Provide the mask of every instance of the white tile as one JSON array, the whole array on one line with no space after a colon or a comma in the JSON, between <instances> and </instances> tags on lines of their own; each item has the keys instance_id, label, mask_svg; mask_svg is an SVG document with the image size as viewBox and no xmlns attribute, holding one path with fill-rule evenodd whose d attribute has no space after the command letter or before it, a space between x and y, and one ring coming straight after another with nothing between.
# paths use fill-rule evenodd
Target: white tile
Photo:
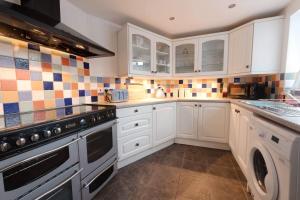
<instances>
[{"instance_id":1,"label":"white tile","mask_svg":"<svg viewBox=\"0 0 300 200\"><path fill-rule=\"evenodd\" d=\"M88 103L86 104L91 103L91 97L90 96L86 96L85 99L85 103Z\"/></svg>"},{"instance_id":2,"label":"white tile","mask_svg":"<svg viewBox=\"0 0 300 200\"><path fill-rule=\"evenodd\" d=\"M78 61L77 59L77 68L83 68L83 61Z\"/></svg>"},{"instance_id":3,"label":"white tile","mask_svg":"<svg viewBox=\"0 0 300 200\"><path fill-rule=\"evenodd\" d=\"M54 82L54 90L63 90L63 82Z\"/></svg>"},{"instance_id":4,"label":"white tile","mask_svg":"<svg viewBox=\"0 0 300 200\"><path fill-rule=\"evenodd\" d=\"M27 80L17 80L17 86L19 91L30 91L31 89L31 81Z\"/></svg>"},{"instance_id":5,"label":"white tile","mask_svg":"<svg viewBox=\"0 0 300 200\"><path fill-rule=\"evenodd\" d=\"M29 55L28 52L28 48L20 47L22 46L15 45L13 49L14 51L14 57L18 58L27 59L28 59Z\"/></svg>"},{"instance_id":6,"label":"white tile","mask_svg":"<svg viewBox=\"0 0 300 200\"><path fill-rule=\"evenodd\" d=\"M41 62L37 61L34 61L30 60L29 63L29 69L32 71L42 71Z\"/></svg>"},{"instance_id":7,"label":"white tile","mask_svg":"<svg viewBox=\"0 0 300 200\"><path fill-rule=\"evenodd\" d=\"M51 72L42 72L42 77L43 81L53 81L53 73Z\"/></svg>"},{"instance_id":8,"label":"white tile","mask_svg":"<svg viewBox=\"0 0 300 200\"><path fill-rule=\"evenodd\" d=\"M79 97L74 97L76 98L72 98L72 103L73 105L77 105L80 104L79 101Z\"/></svg>"},{"instance_id":9,"label":"white tile","mask_svg":"<svg viewBox=\"0 0 300 200\"><path fill-rule=\"evenodd\" d=\"M0 75L0 80L16 80L16 73L15 69L5 68L1 68Z\"/></svg>"},{"instance_id":10,"label":"white tile","mask_svg":"<svg viewBox=\"0 0 300 200\"><path fill-rule=\"evenodd\" d=\"M61 56L56 55L52 55L52 64L62 65L61 64Z\"/></svg>"},{"instance_id":11,"label":"white tile","mask_svg":"<svg viewBox=\"0 0 300 200\"><path fill-rule=\"evenodd\" d=\"M44 91L42 90L40 91L32 91L32 95L33 101L44 100Z\"/></svg>"},{"instance_id":12,"label":"white tile","mask_svg":"<svg viewBox=\"0 0 300 200\"><path fill-rule=\"evenodd\" d=\"M4 114L3 109L3 103L0 103L0 115L3 115Z\"/></svg>"},{"instance_id":13,"label":"white tile","mask_svg":"<svg viewBox=\"0 0 300 200\"><path fill-rule=\"evenodd\" d=\"M65 98L71 98L72 96L72 91L70 90L65 90L63 91L64 97Z\"/></svg>"},{"instance_id":14,"label":"white tile","mask_svg":"<svg viewBox=\"0 0 300 200\"><path fill-rule=\"evenodd\" d=\"M78 85L78 89L80 90L84 90L85 88L85 84L81 82L79 82Z\"/></svg>"},{"instance_id":15,"label":"white tile","mask_svg":"<svg viewBox=\"0 0 300 200\"><path fill-rule=\"evenodd\" d=\"M34 110L33 109L33 105L32 101L21 101L23 102L19 102L20 112L26 112Z\"/></svg>"},{"instance_id":16,"label":"white tile","mask_svg":"<svg viewBox=\"0 0 300 200\"><path fill-rule=\"evenodd\" d=\"M13 57L13 45L10 43L2 42L1 40L0 45L0 55Z\"/></svg>"},{"instance_id":17,"label":"white tile","mask_svg":"<svg viewBox=\"0 0 300 200\"><path fill-rule=\"evenodd\" d=\"M90 86L91 89L94 90L98 88L97 85L97 83L91 83Z\"/></svg>"}]
</instances>

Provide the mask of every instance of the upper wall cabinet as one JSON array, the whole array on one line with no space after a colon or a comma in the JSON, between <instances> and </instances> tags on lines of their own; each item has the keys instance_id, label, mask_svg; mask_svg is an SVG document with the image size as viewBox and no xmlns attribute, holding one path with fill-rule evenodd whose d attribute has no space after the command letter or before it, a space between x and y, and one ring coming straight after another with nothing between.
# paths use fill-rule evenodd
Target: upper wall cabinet
<instances>
[{"instance_id":1,"label":"upper wall cabinet","mask_svg":"<svg viewBox=\"0 0 300 200\"><path fill-rule=\"evenodd\" d=\"M173 47L174 45L174 71L176 75L192 75L196 72L197 68L198 48L198 40L196 39L191 39L189 40L185 40L174 42Z\"/></svg>"},{"instance_id":2,"label":"upper wall cabinet","mask_svg":"<svg viewBox=\"0 0 300 200\"><path fill-rule=\"evenodd\" d=\"M229 71L228 69L230 75L241 74L261 74L276 73L280 72L280 65L281 65L283 34L284 19L281 17L275 17L255 21L248 24L242 26L231 31L229 37Z\"/></svg>"},{"instance_id":3,"label":"upper wall cabinet","mask_svg":"<svg viewBox=\"0 0 300 200\"><path fill-rule=\"evenodd\" d=\"M119 66L119 75L122 76L171 76L171 53L172 45L171 41L166 38L160 36L130 24L126 24L123 28L118 35L118 44Z\"/></svg>"}]
</instances>

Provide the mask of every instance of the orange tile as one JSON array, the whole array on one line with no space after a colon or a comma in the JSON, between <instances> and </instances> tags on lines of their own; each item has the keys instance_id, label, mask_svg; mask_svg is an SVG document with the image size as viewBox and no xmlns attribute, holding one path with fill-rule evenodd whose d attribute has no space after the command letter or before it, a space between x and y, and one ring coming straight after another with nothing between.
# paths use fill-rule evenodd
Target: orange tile
<instances>
[{"instance_id":1,"label":"orange tile","mask_svg":"<svg viewBox=\"0 0 300 200\"><path fill-rule=\"evenodd\" d=\"M63 98L64 94L63 96L63 91L59 90L57 91L55 91L55 97L56 99L61 98Z\"/></svg>"},{"instance_id":2,"label":"orange tile","mask_svg":"<svg viewBox=\"0 0 300 200\"><path fill-rule=\"evenodd\" d=\"M62 74L62 78L63 82L70 82L71 80L71 75L69 74Z\"/></svg>"},{"instance_id":3,"label":"orange tile","mask_svg":"<svg viewBox=\"0 0 300 200\"><path fill-rule=\"evenodd\" d=\"M45 109L45 105L44 101L33 101L33 106L34 110L38 110Z\"/></svg>"},{"instance_id":4,"label":"orange tile","mask_svg":"<svg viewBox=\"0 0 300 200\"><path fill-rule=\"evenodd\" d=\"M31 81L31 84L32 90L43 90L43 82L41 81Z\"/></svg>"},{"instance_id":5,"label":"orange tile","mask_svg":"<svg viewBox=\"0 0 300 200\"><path fill-rule=\"evenodd\" d=\"M63 58L62 56L62 65L67 66L71 65L70 64L69 59L67 58Z\"/></svg>"},{"instance_id":6,"label":"orange tile","mask_svg":"<svg viewBox=\"0 0 300 200\"><path fill-rule=\"evenodd\" d=\"M5 103L18 102L19 100L18 92L16 91L3 91L2 94L2 100L3 102L1 103Z\"/></svg>"},{"instance_id":7,"label":"orange tile","mask_svg":"<svg viewBox=\"0 0 300 200\"><path fill-rule=\"evenodd\" d=\"M30 80L30 74L29 70L26 70L16 69L16 76L17 80Z\"/></svg>"},{"instance_id":8,"label":"orange tile","mask_svg":"<svg viewBox=\"0 0 300 200\"><path fill-rule=\"evenodd\" d=\"M97 90L91 90L91 96L98 96Z\"/></svg>"},{"instance_id":9,"label":"orange tile","mask_svg":"<svg viewBox=\"0 0 300 200\"><path fill-rule=\"evenodd\" d=\"M90 83L85 83L85 90L89 90L90 88Z\"/></svg>"},{"instance_id":10,"label":"orange tile","mask_svg":"<svg viewBox=\"0 0 300 200\"><path fill-rule=\"evenodd\" d=\"M84 74L85 76L89 76L90 74L90 70L88 69L84 69Z\"/></svg>"},{"instance_id":11,"label":"orange tile","mask_svg":"<svg viewBox=\"0 0 300 200\"><path fill-rule=\"evenodd\" d=\"M52 67L50 63L42 63L42 71L47 72L52 72Z\"/></svg>"},{"instance_id":12,"label":"orange tile","mask_svg":"<svg viewBox=\"0 0 300 200\"><path fill-rule=\"evenodd\" d=\"M45 100L44 103L44 105L46 109L53 108L55 107L55 101L53 100Z\"/></svg>"},{"instance_id":13,"label":"orange tile","mask_svg":"<svg viewBox=\"0 0 300 200\"><path fill-rule=\"evenodd\" d=\"M17 81L15 80L1 80L1 90L4 91L17 91Z\"/></svg>"},{"instance_id":14,"label":"orange tile","mask_svg":"<svg viewBox=\"0 0 300 200\"><path fill-rule=\"evenodd\" d=\"M78 90L78 83L72 83L71 88L73 90Z\"/></svg>"},{"instance_id":15,"label":"orange tile","mask_svg":"<svg viewBox=\"0 0 300 200\"><path fill-rule=\"evenodd\" d=\"M79 61L83 61L83 58L78 56L75 58Z\"/></svg>"},{"instance_id":16,"label":"orange tile","mask_svg":"<svg viewBox=\"0 0 300 200\"><path fill-rule=\"evenodd\" d=\"M72 90L72 97L74 98L75 97L79 97L78 90Z\"/></svg>"}]
</instances>

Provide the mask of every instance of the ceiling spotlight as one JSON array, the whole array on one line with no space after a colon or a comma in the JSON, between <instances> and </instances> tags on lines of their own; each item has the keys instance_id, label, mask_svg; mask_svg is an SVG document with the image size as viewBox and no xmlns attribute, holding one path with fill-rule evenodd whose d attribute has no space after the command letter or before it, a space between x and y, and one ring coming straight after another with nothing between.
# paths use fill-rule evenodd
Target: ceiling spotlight
<instances>
[{"instance_id":1,"label":"ceiling spotlight","mask_svg":"<svg viewBox=\"0 0 300 200\"><path fill-rule=\"evenodd\" d=\"M227 7L230 9L234 8L235 6L236 8L236 4L231 4Z\"/></svg>"},{"instance_id":2,"label":"ceiling spotlight","mask_svg":"<svg viewBox=\"0 0 300 200\"><path fill-rule=\"evenodd\" d=\"M174 21L175 19L175 17L169 17L170 22L171 21Z\"/></svg>"},{"instance_id":3,"label":"ceiling spotlight","mask_svg":"<svg viewBox=\"0 0 300 200\"><path fill-rule=\"evenodd\" d=\"M80 44L76 44L76 47L80 49L85 49L85 47L84 46Z\"/></svg>"}]
</instances>

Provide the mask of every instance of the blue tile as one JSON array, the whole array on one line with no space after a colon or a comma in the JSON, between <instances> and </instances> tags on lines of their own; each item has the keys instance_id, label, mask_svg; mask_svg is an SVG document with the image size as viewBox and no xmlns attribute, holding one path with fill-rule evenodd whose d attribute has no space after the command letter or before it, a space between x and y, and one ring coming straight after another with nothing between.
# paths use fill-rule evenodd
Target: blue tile
<instances>
[{"instance_id":1,"label":"blue tile","mask_svg":"<svg viewBox=\"0 0 300 200\"><path fill-rule=\"evenodd\" d=\"M65 114L68 115L73 114L73 107L69 107L65 108Z\"/></svg>"},{"instance_id":2,"label":"blue tile","mask_svg":"<svg viewBox=\"0 0 300 200\"><path fill-rule=\"evenodd\" d=\"M15 67L18 69L22 69L29 70L29 60L27 59L18 58L14 58L15 62Z\"/></svg>"},{"instance_id":3,"label":"blue tile","mask_svg":"<svg viewBox=\"0 0 300 200\"><path fill-rule=\"evenodd\" d=\"M192 84L188 84L188 88L192 88Z\"/></svg>"},{"instance_id":4,"label":"blue tile","mask_svg":"<svg viewBox=\"0 0 300 200\"><path fill-rule=\"evenodd\" d=\"M85 96L91 96L91 94L90 90L86 90L85 92Z\"/></svg>"},{"instance_id":5,"label":"blue tile","mask_svg":"<svg viewBox=\"0 0 300 200\"><path fill-rule=\"evenodd\" d=\"M212 88L212 92L215 93L217 92L217 88Z\"/></svg>"},{"instance_id":6,"label":"blue tile","mask_svg":"<svg viewBox=\"0 0 300 200\"><path fill-rule=\"evenodd\" d=\"M101 77L97 77L97 83L103 83L103 78Z\"/></svg>"},{"instance_id":7,"label":"blue tile","mask_svg":"<svg viewBox=\"0 0 300 200\"><path fill-rule=\"evenodd\" d=\"M83 63L84 65L84 69L89 69L89 63L85 62Z\"/></svg>"},{"instance_id":8,"label":"blue tile","mask_svg":"<svg viewBox=\"0 0 300 200\"><path fill-rule=\"evenodd\" d=\"M240 78L234 78L234 83L240 83Z\"/></svg>"},{"instance_id":9,"label":"blue tile","mask_svg":"<svg viewBox=\"0 0 300 200\"><path fill-rule=\"evenodd\" d=\"M12 114L8 115L5 115L4 120L5 118L5 126L7 127L11 127L16 126L21 124L20 114Z\"/></svg>"},{"instance_id":10,"label":"blue tile","mask_svg":"<svg viewBox=\"0 0 300 200\"><path fill-rule=\"evenodd\" d=\"M19 101L32 101L32 92L30 91L20 91L18 92L19 96Z\"/></svg>"},{"instance_id":11,"label":"blue tile","mask_svg":"<svg viewBox=\"0 0 300 200\"><path fill-rule=\"evenodd\" d=\"M79 90L79 94L80 98L81 96L85 96L85 90Z\"/></svg>"},{"instance_id":12,"label":"blue tile","mask_svg":"<svg viewBox=\"0 0 300 200\"><path fill-rule=\"evenodd\" d=\"M116 84L120 84L121 83L121 79L119 78L115 78L115 82Z\"/></svg>"},{"instance_id":13,"label":"blue tile","mask_svg":"<svg viewBox=\"0 0 300 200\"><path fill-rule=\"evenodd\" d=\"M84 82L84 76L78 76L78 82Z\"/></svg>"},{"instance_id":14,"label":"blue tile","mask_svg":"<svg viewBox=\"0 0 300 200\"><path fill-rule=\"evenodd\" d=\"M202 84L202 88L207 88L207 84Z\"/></svg>"},{"instance_id":15,"label":"blue tile","mask_svg":"<svg viewBox=\"0 0 300 200\"><path fill-rule=\"evenodd\" d=\"M40 51L40 46L37 44L28 43L28 49L39 51Z\"/></svg>"},{"instance_id":16,"label":"blue tile","mask_svg":"<svg viewBox=\"0 0 300 200\"><path fill-rule=\"evenodd\" d=\"M179 84L183 84L183 80L179 80Z\"/></svg>"},{"instance_id":17,"label":"blue tile","mask_svg":"<svg viewBox=\"0 0 300 200\"><path fill-rule=\"evenodd\" d=\"M63 83L63 89L66 90L71 90L71 83Z\"/></svg>"},{"instance_id":18,"label":"blue tile","mask_svg":"<svg viewBox=\"0 0 300 200\"><path fill-rule=\"evenodd\" d=\"M77 67L77 60L75 59L70 59L70 66L75 67Z\"/></svg>"},{"instance_id":19,"label":"blue tile","mask_svg":"<svg viewBox=\"0 0 300 200\"><path fill-rule=\"evenodd\" d=\"M197 93L192 93L192 97L197 97Z\"/></svg>"},{"instance_id":20,"label":"blue tile","mask_svg":"<svg viewBox=\"0 0 300 200\"><path fill-rule=\"evenodd\" d=\"M15 68L15 64L14 59L13 57L4 56L0 56L0 67L9 68Z\"/></svg>"},{"instance_id":21,"label":"blue tile","mask_svg":"<svg viewBox=\"0 0 300 200\"><path fill-rule=\"evenodd\" d=\"M62 81L62 74L60 73L54 73L53 76L54 81Z\"/></svg>"},{"instance_id":22,"label":"blue tile","mask_svg":"<svg viewBox=\"0 0 300 200\"><path fill-rule=\"evenodd\" d=\"M19 104L17 103L4 103L3 106L4 114L18 113L19 111Z\"/></svg>"},{"instance_id":23,"label":"blue tile","mask_svg":"<svg viewBox=\"0 0 300 200\"><path fill-rule=\"evenodd\" d=\"M110 83L104 83L104 87L109 88L110 87Z\"/></svg>"},{"instance_id":24,"label":"blue tile","mask_svg":"<svg viewBox=\"0 0 300 200\"><path fill-rule=\"evenodd\" d=\"M72 104L72 98L65 98L64 100L65 106L73 105Z\"/></svg>"},{"instance_id":25,"label":"blue tile","mask_svg":"<svg viewBox=\"0 0 300 200\"><path fill-rule=\"evenodd\" d=\"M45 81L44 83L43 81L44 90L53 90L53 82L51 82Z\"/></svg>"},{"instance_id":26,"label":"blue tile","mask_svg":"<svg viewBox=\"0 0 300 200\"><path fill-rule=\"evenodd\" d=\"M64 105L64 99L58 99L54 100L56 101L56 107L63 107ZM62 113L64 113L63 111Z\"/></svg>"},{"instance_id":27,"label":"blue tile","mask_svg":"<svg viewBox=\"0 0 300 200\"><path fill-rule=\"evenodd\" d=\"M98 97L96 96L91 96L91 102L98 102Z\"/></svg>"},{"instance_id":28,"label":"blue tile","mask_svg":"<svg viewBox=\"0 0 300 200\"><path fill-rule=\"evenodd\" d=\"M51 63L52 61L51 55L49 54L42 53L41 56L41 60L42 62Z\"/></svg>"}]
</instances>

